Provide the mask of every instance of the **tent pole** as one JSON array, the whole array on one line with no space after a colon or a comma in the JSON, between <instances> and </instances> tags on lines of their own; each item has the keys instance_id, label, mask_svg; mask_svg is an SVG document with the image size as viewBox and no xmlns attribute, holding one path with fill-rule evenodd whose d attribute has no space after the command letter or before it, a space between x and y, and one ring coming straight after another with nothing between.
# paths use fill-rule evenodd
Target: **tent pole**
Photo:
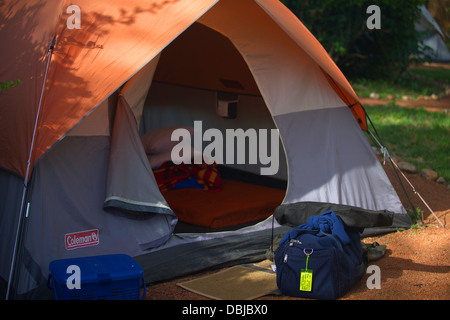
<instances>
[{"instance_id":1,"label":"tent pole","mask_svg":"<svg viewBox=\"0 0 450 320\"><path fill-rule=\"evenodd\" d=\"M6 296L6 300L8 300L10 295L10 290L12 286L13 279L16 263L19 244L22 237L22 233L21 230L25 221L28 216L30 202L27 203L26 208L26 214L24 218L24 214L25 204L26 200L28 191L28 177L30 172L31 166L31 159L34 147L37 129L41 108L45 87L49 66L55 44L56 39L56 35L55 35L50 46L48 53L48 58L44 77L37 111L29 153L26 172L24 179L24 185L20 209L18 222L17 226L14 246L9 275Z\"/></svg>"}]
</instances>

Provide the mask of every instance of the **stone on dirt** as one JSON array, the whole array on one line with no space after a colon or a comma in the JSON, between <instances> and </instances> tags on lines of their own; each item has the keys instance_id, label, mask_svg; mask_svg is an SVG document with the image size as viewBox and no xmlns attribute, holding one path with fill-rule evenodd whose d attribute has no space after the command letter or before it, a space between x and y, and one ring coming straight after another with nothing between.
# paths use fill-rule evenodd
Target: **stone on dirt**
<instances>
[{"instance_id":1,"label":"stone on dirt","mask_svg":"<svg viewBox=\"0 0 450 320\"><path fill-rule=\"evenodd\" d=\"M427 179L435 181L438 177L437 173L434 170L426 168L421 170L421 175Z\"/></svg>"}]
</instances>

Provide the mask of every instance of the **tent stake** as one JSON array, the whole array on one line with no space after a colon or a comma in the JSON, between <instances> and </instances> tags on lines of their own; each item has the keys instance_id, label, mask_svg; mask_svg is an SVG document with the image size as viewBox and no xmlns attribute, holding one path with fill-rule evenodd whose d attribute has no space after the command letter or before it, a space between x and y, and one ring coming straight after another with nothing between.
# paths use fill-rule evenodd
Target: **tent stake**
<instances>
[{"instance_id":1,"label":"tent stake","mask_svg":"<svg viewBox=\"0 0 450 320\"><path fill-rule=\"evenodd\" d=\"M443 228L445 228L444 224L443 224L434 212L429 206L419 193L415 190L415 188L412 184L403 173L394 161L390 158L391 161L398 170L402 175L403 177L408 183L412 189L413 191L421 200L432 214Z\"/></svg>"}]
</instances>

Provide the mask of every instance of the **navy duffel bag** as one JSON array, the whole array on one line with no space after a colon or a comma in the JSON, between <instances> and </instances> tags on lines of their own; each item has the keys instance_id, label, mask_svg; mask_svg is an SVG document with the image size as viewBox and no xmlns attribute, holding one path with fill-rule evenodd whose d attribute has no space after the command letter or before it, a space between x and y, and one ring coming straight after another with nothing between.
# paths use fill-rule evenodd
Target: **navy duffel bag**
<instances>
[{"instance_id":1,"label":"navy duffel bag","mask_svg":"<svg viewBox=\"0 0 450 320\"><path fill-rule=\"evenodd\" d=\"M346 293L363 277L365 270L365 264L363 260L359 231L352 229L346 228L341 219L332 211L328 211L318 216L313 216L308 219L307 223L292 229L281 240L275 256L277 286L284 295L306 298L323 299L336 299L341 297Z\"/></svg>"}]
</instances>

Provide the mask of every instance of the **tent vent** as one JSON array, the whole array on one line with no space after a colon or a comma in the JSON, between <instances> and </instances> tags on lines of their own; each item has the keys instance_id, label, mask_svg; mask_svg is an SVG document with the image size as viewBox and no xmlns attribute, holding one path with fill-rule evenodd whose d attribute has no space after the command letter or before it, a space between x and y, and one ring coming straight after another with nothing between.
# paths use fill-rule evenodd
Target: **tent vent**
<instances>
[{"instance_id":1,"label":"tent vent","mask_svg":"<svg viewBox=\"0 0 450 320\"><path fill-rule=\"evenodd\" d=\"M237 116L237 109L239 96L235 93L223 92L217 92L216 107L216 114L224 118L231 119L235 119Z\"/></svg>"}]
</instances>

